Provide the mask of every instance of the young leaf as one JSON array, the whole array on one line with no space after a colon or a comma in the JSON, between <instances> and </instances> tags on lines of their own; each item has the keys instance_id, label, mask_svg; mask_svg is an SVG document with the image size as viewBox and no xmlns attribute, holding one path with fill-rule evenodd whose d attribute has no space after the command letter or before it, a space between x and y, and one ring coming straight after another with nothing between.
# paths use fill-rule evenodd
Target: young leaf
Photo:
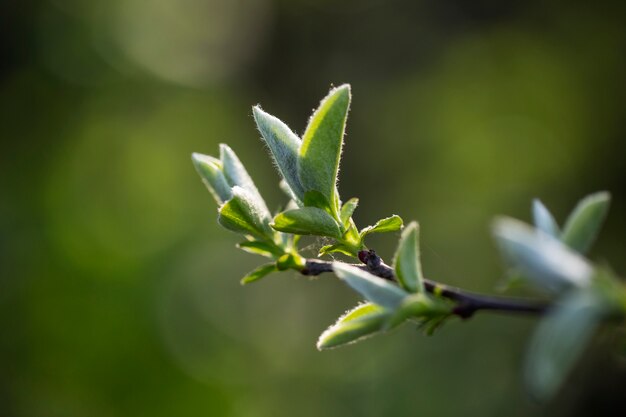
<instances>
[{"instance_id":1,"label":"young leaf","mask_svg":"<svg viewBox=\"0 0 626 417\"><path fill-rule=\"evenodd\" d=\"M197 153L192 153L192 160L196 169L196 170L201 177L204 183L218 204L219 205L233 197L232 196L231 187L227 182L222 171L222 166L221 161L210 156Z\"/></svg>"},{"instance_id":2,"label":"young leaf","mask_svg":"<svg viewBox=\"0 0 626 417\"><path fill-rule=\"evenodd\" d=\"M556 293L571 287L584 287L590 283L593 270L590 264L582 257L557 240L543 233L539 232L527 225L517 220L506 218L500 218L494 222L493 233L503 254L523 275L538 287Z\"/></svg>"},{"instance_id":3,"label":"young leaf","mask_svg":"<svg viewBox=\"0 0 626 417\"><path fill-rule=\"evenodd\" d=\"M267 144L280 173L286 182L293 194L301 201L304 197L304 189L298 176L297 165L299 149L301 145L301 140L287 125L277 118L263 111L258 105L253 108L254 118L258 128L264 140Z\"/></svg>"},{"instance_id":4,"label":"young leaf","mask_svg":"<svg viewBox=\"0 0 626 417\"><path fill-rule=\"evenodd\" d=\"M341 253L348 256L355 256L354 250L351 248L339 243L331 245L326 245L320 248L318 256L321 256L333 253Z\"/></svg>"},{"instance_id":5,"label":"young leaf","mask_svg":"<svg viewBox=\"0 0 626 417\"><path fill-rule=\"evenodd\" d=\"M581 253L586 253L594 241L607 214L610 202L610 194L607 192L599 192L588 196L581 200L566 221L561 237L562 241L575 250Z\"/></svg>"},{"instance_id":6,"label":"young leaf","mask_svg":"<svg viewBox=\"0 0 626 417\"><path fill-rule=\"evenodd\" d=\"M383 307L394 311L402 302L408 294L403 290L397 286L386 280L378 277L358 268L339 262L333 262L333 269L336 275L368 300Z\"/></svg>"},{"instance_id":7,"label":"young leaf","mask_svg":"<svg viewBox=\"0 0 626 417\"><path fill-rule=\"evenodd\" d=\"M317 342L317 347L319 350L332 348L347 344L354 343L365 338L373 335L381 330L387 320L389 315L385 310L378 306L370 303L364 303L349 311L337 320L337 322L322 333Z\"/></svg>"},{"instance_id":8,"label":"young leaf","mask_svg":"<svg viewBox=\"0 0 626 417\"><path fill-rule=\"evenodd\" d=\"M323 195L318 191L314 190L311 190L306 192L304 196L303 201L305 207L315 207L324 210L328 211L330 206L329 200Z\"/></svg>"},{"instance_id":9,"label":"young leaf","mask_svg":"<svg viewBox=\"0 0 626 417\"><path fill-rule=\"evenodd\" d=\"M359 202L358 198L352 198L345 203L341 208L340 215L340 219L344 227L344 228L348 228L350 219L357 207Z\"/></svg>"},{"instance_id":10,"label":"young leaf","mask_svg":"<svg viewBox=\"0 0 626 417\"><path fill-rule=\"evenodd\" d=\"M341 232L337 223L327 212L321 209L313 207L304 207L304 208L286 211L279 214L275 217L270 227L282 232L303 235L308 235L327 236L337 238L341 238Z\"/></svg>"},{"instance_id":11,"label":"young leaf","mask_svg":"<svg viewBox=\"0 0 626 417\"><path fill-rule=\"evenodd\" d=\"M226 202L219 210L218 222L224 227L232 231L243 234L250 235L264 240L273 237L273 232L269 227L269 217L266 212L267 208L258 206L258 199L247 190L235 185L232 190L233 194L233 198Z\"/></svg>"},{"instance_id":12,"label":"young leaf","mask_svg":"<svg viewBox=\"0 0 626 417\"><path fill-rule=\"evenodd\" d=\"M368 226L361 230L360 235L362 239L367 235L371 233L378 233L393 232L399 230L403 227L403 221L401 217L397 215L393 215L390 217L379 220L376 224L372 226Z\"/></svg>"},{"instance_id":13,"label":"young leaf","mask_svg":"<svg viewBox=\"0 0 626 417\"><path fill-rule=\"evenodd\" d=\"M537 228L547 234L553 237L558 239L561 233L558 225L553 216L541 201L537 199L534 199L532 205L532 210L534 223Z\"/></svg>"},{"instance_id":14,"label":"young leaf","mask_svg":"<svg viewBox=\"0 0 626 417\"><path fill-rule=\"evenodd\" d=\"M322 102L311 118L304 134L302 144L299 151L298 170L300 181L306 190L315 190L321 193L330 204L330 209L334 211L336 204L336 185L346 120L351 97L350 92L350 86L346 84L332 90Z\"/></svg>"},{"instance_id":15,"label":"young leaf","mask_svg":"<svg viewBox=\"0 0 626 417\"><path fill-rule=\"evenodd\" d=\"M449 317L453 308L453 304L451 303L422 292L422 293L411 294L407 296L393 314L385 325L385 329L389 329L397 326L409 318L414 318L425 321L443 317Z\"/></svg>"},{"instance_id":16,"label":"young leaf","mask_svg":"<svg viewBox=\"0 0 626 417\"><path fill-rule=\"evenodd\" d=\"M540 322L529 348L525 369L525 376L531 390L538 399L547 399L556 392L569 373L574 364L583 351L598 324L606 315L604 303L590 290L577 290L568 294L562 299L562 303Z\"/></svg>"},{"instance_id":17,"label":"young leaf","mask_svg":"<svg viewBox=\"0 0 626 417\"><path fill-rule=\"evenodd\" d=\"M252 241L245 241L238 244L237 243L237 247L245 251L250 253L257 254L268 257L279 256L283 255L283 251L278 247L275 244L261 241L254 240Z\"/></svg>"},{"instance_id":18,"label":"young leaf","mask_svg":"<svg viewBox=\"0 0 626 417\"><path fill-rule=\"evenodd\" d=\"M400 241L394 257L394 269L399 282L404 288L410 292L423 292L423 275L421 267L419 247L419 226L417 222L411 222L402 233Z\"/></svg>"},{"instance_id":19,"label":"young leaf","mask_svg":"<svg viewBox=\"0 0 626 417\"><path fill-rule=\"evenodd\" d=\"M248 191L250 195L256 199L256 205L269 215L269 211L264 201L250 176L241 162L233 150L228 146L224 144L220 144L220 157L222 164L224 175L227 181L231 187L238 186Z\"/></svg>"},{"instance_id":20,"label":"young leaf","mask_svg":"<svg viewBox=\"0 0 626 417\"><path fill-rule=\"evenodd\" d=\"M262 265L255 269L249 273L240 281L242 285L248 284L256 281L261 279L267 275L278 270L275 263L269 263Z\"/></svg>"}]
</instances>

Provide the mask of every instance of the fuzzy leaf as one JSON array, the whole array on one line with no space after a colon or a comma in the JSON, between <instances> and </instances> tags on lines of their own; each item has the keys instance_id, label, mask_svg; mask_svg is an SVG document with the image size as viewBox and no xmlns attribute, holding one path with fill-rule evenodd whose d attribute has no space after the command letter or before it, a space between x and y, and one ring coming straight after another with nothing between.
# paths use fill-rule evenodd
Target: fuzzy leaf
<instances>
[{"instance_id":1,"label":"fuzzy leaf","mask_svg":"<svg viewBox=\"0 0 626 417\"><path fill-rule=\"evenodd\" d=\"M310 190L305 193L303 201L305 207L315 207L323 210L330 211L330 203L328 199L318 191L314 190Z\"/></svg>"},{"instance_id":2,"label":"fuzzy leaf","mask_svg":"<svg viewBox=\"0 0 626 417\"><path fill-rule=\"evenodd\" d=\"M266 212L266 207L260 207L257 205L258 201L249 191L237 186L232 188L233 198L226 202L219 210L218 222L224 227L235 232L256 237L264 240L272 237L273 232L269 227L269 223L270 219Z\"/></svg>"},{"instance_id":3,"label":"fuzzy leaf","mask_svg":"<svg viewBox=\"0 0 626 417\"><path fill-rule=\"evenodd\" d=\"M502 252L511 263L513 267L517 268L523 275L539 288L557 293L571 287L584 287L590 283L593 270L590 264L582 257L557 240L517 220L506 218L502 218L494 222L493 231Z\"/></svg>"},{"instance_id":4,"label":"fuzzy leaf","mask_svg":"<svg viewBox=\"0 0 626 417\"><path fill-rule=\"evenodd\" d=\"M597 325L605 317L605 305L593 292L586 290L575 290L563 298L559 306L549 313L540 323L530 344L525 369L525 376L531 390L538 399L547 399L556 392L570 372L576 361L583 352Z\"/></svg>"},{"instance_id":5,"label":"fuzzy leaf","mask_svg":"<svg viewBox=\"0 0 626 417\"><path fill-rule=\"evenodd\" d=\"M310 235L327 236L337 238L341 238L341 232L337 223L327 212L321 209L313 207L304 207L304 208L286 211L277 215L274 219L271 225L274 229L283 232L304 235Z\"/></svg>"},{"instance_id":6,"label":"fuzzy leaf","mask_svg":"<svg viewBox=\"0 0 626 417\"><path fill-rule=\"evenodd\" d=\"M242 285L248 284L254 282L263 278L269 274L278 270L275 263L269 263L262 265L252 271L245 276L241 281Z\"/></svg>"},{"instance_id":7,"label":"fuzzy leaf","mask_svg":"<svg viewBox=\"0 0 626 417\"><path fill-rule=\"evenodd\" d=\"M299 151L298 168L298 173L301 183L307 191L315 190L321 193L331 205L331 209L335 210L336 202L336 185L346 120L351 97L350 86L346 84L332 90L322 102L311 118L304 134L302 144Z\"/></svg>"},{"instance_id":8,"label":"fuzzy leaf","mask_svg":"<svg viewBox=\"0 0 626 417\"><path fill-rule=\"evenodd\" d=\"M549 235L558 239L561 233L558 225L553 216L541 201L537 199L534 199L532 205L532 210L534 223L537 228L543 232Z\"/></svg>"},{"instance_id":9,"label":"fuzzy leaf","mask_svg":"<svg viewBox=\"0 0 626 417\"><path fill-rule=\"evenodd\" d=\"M201 177L203 182L219 205L233 197L232 196L231 187L227 182L222 170L222 165L221 161L210 156L197 153L192 153L192 160L196 169L196 170Z\"/></svg>"},{"instance_id":10,"label":"fuzzy leaf","mask_svg":"<svg viewBox=\"0 0 626 417\"><path fill-rule=\"evenodd\" d=\"M378 233L393 232L399 230L403 227L403 221L401 217L397 215L393 215L391 216L380 220L376 222L376 224L372 226L368 226L361 230L360 235L362 239L367 235L371 233Z\"/></svg>"},{"instance_id":11,"label":"fuzzy leaf","mask_svg":"<svg viewBox=\"0 0 626 417\"><path fill-rule=\"evenodd\" d=\"M259 106L254 106L253 111L254 118L261 135L268 146L281 175L294 195L301 201L304 197L304 189L299 178L297 165L299 149L301 145L301 140L287 125L277 118L263 111Z\"/></svg>"},{"instance_id":12,"label":"fuzzy leaf","mask_svg":"<svg viewBox=\"0 0 626 417\"><path fill-rule=\"evenodd\" d=\"M348 256L355 256L354 252L351 248L339 243L335 244L322 246L319 251L318 256L321 256L333 253L341 253Z\"/></svg>"},{"instance_id":13,"label":"fuzzy leaf","mask_svg":"<svg viewBox=\"0 0 626 417\"><path fill-rule=\"evenodd\" d=\"M583 198L570 215L565 223L561 238L569 247L581 253L586 253L599 233L600 228L607 214L610 202L610 194L607 192L599 192Z\"/></svg>"},{"instance_id":14,"label":"fuzzy leaf","mask_svg":"<svg viewBox=\"0 0 626 417\"><path fill-rule=\"evenodd\" d=\"M352 198L342 205L340 213L340 219L345 228L348 228L350 220L359 203L359 198Z\"/></svg>"},{"instance_id":15,"label":"fuzzy leaf","mask_svg":"<svg viewBox=\"0 0 626 417\"><path fill-rule=\"evenodd\" d=\"M368 300L383 307L394 311L402 302L408 294L399 287L384 279L380 278L358 268L339 262L333 262L333 269L336 275Z\"/></svg>"},{"instance_id":16,"label":"fuzzy leaf","mask_svg":"<svg viewBox=\"0 0 626 417\"><path fill-rule=\"evenodd\" d=\"M385 310L378 306L370 303L364 303L349 311L337 320L337 322L322 333L317 343L317 347L319 350L337 347L347 344L354 343L365 338L373 335L381 330L387 320L389 315Z\"/></svg>"},{"instance_id":17,"label":"fuzzy leaf","mask_svg":"<svg viewBox=\"0 0 626 417\"><path fill-rule=\"evenodd\" d=\"M274 244L272 243L265 242L253 240L254 241L248 241L240 242L237 247L245 251L250 253L257 254L268 257L278 256L282 255L282 250Z\"/></svg>"},{"instance_id":18,"label":"fuzzy leaf","mask_svg":"<svg viewBox=\"0 0 626 417\"><path fill-rule=\"evenodd\" d=\"M421 267L419 247L419 226L417 222L411 222L402 233L400 241L394 257L394 269L399 282L408 292L423 292L423 275Z\"/></svg>"}]
</instances>

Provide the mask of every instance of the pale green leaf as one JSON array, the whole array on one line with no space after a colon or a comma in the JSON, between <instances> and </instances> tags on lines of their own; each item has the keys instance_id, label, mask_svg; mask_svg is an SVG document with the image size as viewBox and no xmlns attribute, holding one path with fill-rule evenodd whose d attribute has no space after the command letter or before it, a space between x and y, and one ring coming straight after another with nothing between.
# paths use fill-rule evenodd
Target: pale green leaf
<instances>
[{"instance_id":1,"label":"pale green leaf","mask_svg":"<svg viewBox=\"0 0 626 417\"><path fill-rule=\"evenodd\" d=\"M371 233L378 233L393 232L402 229L403 225L403 221L401 217L397 215L392 215L392 216L382 219L378 221L372 226L368 226L361 230L360 235L362 239L367 235Z\"/></svg>"},{"instance_id":2,"label":"pale green leaf","mask_svg":"<svg viewBox=\"0 0 626 417\"><path fill-rule=\"evenodd\" d=\"M533 394L539 399L547 399L555 393L566 379L577 360L584 350L596 327L606 314L604 303L592 292L588 290L576 290L566 295L552 311L540 323L529 347L525 370L526 379Z\"/></svg>"},{"instance_id":3,"label":"pale green leaf","mask_svg":"<svg viewBox=\"0 0 626 417\"><path fill-rule=\"evenodd\" d=\"M536 287L556 293L572 287L584 287L590 283L593 269L587 260L567 247L559 241L517 220L506 218L500 218L494 222L493 233L503 254L522 275L533 283Z\"/></svg>"},{"instance_id":4,"label":"pale green leaf","mask_svg":"<svg viewBox=\"0 0 626 417\"><path fill-rule=\"evenodd\" d=\"M349 256L355 256L354 250L351 248L340 243L335 244L322 246L319 251L318 256L321 256L333 253L340 253Z\"/></svg>"},{"instance_id":5,"label":"pale green leaf","mask_svg":"<svg viewBox=\"0 0 626 417\"><path fill-rule=\"evenodd\" d=\"M196 170L213 197L219 205L228 200L232 197L231 187L227 182L222 171L222 164L220 160L207 155L196 153L192 153L192 160Z\"/></svg>"},{"instance_id":6,"label":"pale green leaf","mask_svg":"<svg viewBox=\"0 0 626 417\"><path fill-rule=\"evenodd\" d=\"M278 169L283 178L294 195L301 201L304 197L304 189L300 181L298 174L298 155L301 144L301 140L287 125L277 118L263 111L258 105L253 108L254 118L258 128L264 140L267 144Z\"/></svg>"},{"instance_id":7,"label":"pale green leaf","mask_svg":"<svg viewBox=\"0 0 626 417\"><path fill-rule=\"evenodd\" d=\"M401 285L410 292L423 292L423 276L420 259L419 242L419 227L418 223L413 221L406 227L401 236L398 247L395 254L393 263L396 276Z\"/></svg>"},{"instance_id":8,"label":"pale green leaf","mask_svg":"<svg viewBox=\"0 0 626 417\"><path fill-rule=\"evenodd\" d=\"M337 202L336 191L336 185L346 120L351 98L350 86L346 84L332 90L322 102L311 118L304 134L302 144L299 151L298 166L298 172L301 183L307 191L316 190L324 196L334 211Z\"/></svg>"},{"instance_id":9,"label":"pale green leaf","mask_svg":"<svg viewBox=\"0 0 626 417\"><path fill-rule=\"evenodd\" d=\"M248 284L254 282L263 278L269 274L278 270L275 263L269 263L262 265L252 271L245 276L241 281L242 285Z\"/></svg>"},{"instance_id":10,"label":"pale green leaf","mask_svg":"<svg viewBox=\"0 0 626 417\"><path fill-rule=\"evenodd\" d=\"M568 218L563 229L561 240L574 250L585 254L591 246L598 234L601 226L607 214L610 202L610 194L607 192L599 192L588 196L581 200Z\"/></svg>"},{"instance_id":11,"label":"pale green leaf","mask_svg":"<svg viewBox=\"0 0 626 417\"><path fill-rule=\"evenodd\" d=\"M381 330L390 315L382 308L373 304L367 303L362 304L351 310L339 318L337 322L322 333L317 343L317 347L319 350L337 347L359 341L375 334Z\"/></svg>"},{"instance_id":12,"label":"pale green leaf","mask_svg":"<svg viewBox=\"0 0 626 417\"><path fill-rule=\"evenodd\" d=\"M254 204L257 209L263 212L263 216L270 216L270 213L265 202L245 168L233 150L225 144L220 144L220 157L222 164L224 175L227 181L231 187L239 186L247 191L249 196L255 200Z\"/></svg>"},{"instance_id":13,"label":"pale green leaf","mask_svg":"<svg viewBox=\"0 0 626 417\"><path fill-rule=\"evenodd\" d=\"M338 224L327 212L321 209L313 207L304 207L304 208L286 211L277 215L274 219L271 225L274 229L283 232L304 235L310 235L327 236L337 238L341 238L341 232Z\"/></svg>"},{"instance_id":14,"label":"pale green leaf","mask_svg":"<svg viewBox=\"0 0 626 417\"><path fill-rule=\"evenodd\" d=\"M369 301L391 310L395 310L402 302L408 293L403 290L389 281L379 277L375 276L370 273L356 267L339 262L333 262L333 269L336 275Z\"/></svg>"},{"instance_id":15,"label":"pale green leaf","mask_svg":"<svg viewBox=\"0 0 626 417\"><path fill-rule=\"evenodd\" d=\"M534 199L532 205L533 220L536 227L543 232L549 235L558 239L561 233L558 225L553 216L541 201L537 199Z\"/></svg>"},{"instance_id":16,"label":"pale green leaf","mask_svg":"<svg viewBox=\"0 0 626 417\"><path fill-rule=\"evenodd\" d=\"M237 186L232 188L233 198L226 202L219 210L218 222L224 227L232 231L246 235L250 235L261 239L262 240L273 238L273 232L269 226L270 219L266 212L266 208L257 206L258 200L249 191Z\"/></svg>"},{"instance_id":17,"label":"pale green leaf","mask_svg":"<svg viewBox=\"0 0 626 417\"><path fill-rule=\"evenodd\" d=\"M252 241L245 241L238 244L237 243L237 247L247 252L264 256L269 257L282 255L283 251L276 244L260 241L254 240Z\"/></svg>"},{"instance_id":18,"label":"pale green leaf","mask_svg":"<svg viewBox=\"0 0 626 417\"><path fill-rule=\"evenodd\" d=\"M346 202L342 205L340 213L340 219L345 228L348 228L350 224L350 220L359 203L359 198L351 198Z\"/></svg>"}]
</instances>

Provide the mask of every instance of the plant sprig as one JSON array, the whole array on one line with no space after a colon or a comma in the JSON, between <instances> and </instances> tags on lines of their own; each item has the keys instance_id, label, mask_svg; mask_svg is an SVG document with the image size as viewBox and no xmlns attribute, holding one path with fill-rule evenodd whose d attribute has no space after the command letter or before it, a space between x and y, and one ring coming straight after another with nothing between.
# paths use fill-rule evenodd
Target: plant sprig
<instances>
[{"instance_id":1,"label":"plant sprig","mask_svg":"<svg viewBox=\"0 0 626 417\"><path fill-rule=\"evenodd\" d=\"M222 143L219 158L194 153L192 159L203 181L218 204L218 221L221 226L244 237L238 248L270 259L242 278L242 284L253 283L274 272L292 270L308 276L331 272L364 298L365 302L349 310L320 335L317 345L320 350L349 344L394 328L406 322L415 323L429 334L453 317L470 318L478 311L493 311L540 314L544 316L530 345L525 374L530 387L538 398L547 398L557 391L597 326L609 320L621 323L626 315L626 291L622 282L609 270L593 264L585 255L597 236L608 210L611 196L606 192L595 193L581 200L561 228L547 208L538 199L532 203L534 226L504 216L493 222L493 233L502 254L511 267L512 274L548 296L549 302L487 296L469 292L426 279L423 274L419 250L419 225L414 220L405 227L402 219L396 215L383 218L374 224L359 229L352 216L359 204L357 197L342 201L336 185L351 97L350 85L345 84L331 90L314 112L301 138L279 119L262 110L260 106L253 107L254 120L282 178L280 185L290 199L282 212L271 213L247 171L232 149ZM319 257L340 253L359 260L357 264L305 258L298 249L298 239L304 235L322 236L331 242L319 249ZM364 243L370 233L396 232L403 229L391 267Z\"/></svg>"}]
</instances>

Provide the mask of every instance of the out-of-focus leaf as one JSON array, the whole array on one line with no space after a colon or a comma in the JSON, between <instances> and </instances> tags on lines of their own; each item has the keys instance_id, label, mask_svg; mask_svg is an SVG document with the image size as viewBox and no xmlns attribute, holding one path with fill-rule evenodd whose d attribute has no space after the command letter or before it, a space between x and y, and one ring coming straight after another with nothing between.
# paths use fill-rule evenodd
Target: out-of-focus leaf
<instances>
[{"instance_id":1,"label":"out-of-focus leaf","mask_svg":"<svg viewBox=\"0 0 626 417\"><path fill-rule=\"evenodd\" d=\"M493 231L499 247L504 255L511 263L517 269L538 288L557 293L572 287L583 287L589 285L593 273L593 269L586 259L571 250L559 241L519 221L508 218L500 218L494 222Z\"/></svg>"},{"instance_id":2,"label":"out-of-focus leaf","mask_svg":"<svg viewBox=\"0 0 626 417\"><path fill-rule=\"evenodd\" d=\"M397 215L393 215L389 217L382 219L378 221L372 226L368 226L361 230L360 235L362 239L367 235L371 233L380 233L391 232L399 230L403 227L403 221L401 217Z\"/></svg>"},{"instance_id":3,"label":"out-of-focus leaf","mask_svg":"<svg viewBox=\"0 0 626 417\"><path fill-rule=\"evenodd\" d=\"M276 244L253 240L255 241L245 241L238 244L237 243L237 247L247 252L264 256L269 257L282 255L282 251Z\"/></svg>"},{"instance_id":4,"label":"out-of-focus leaf","mask_svg":"<svg viewBox=\"0 0 626 417\"><path fill-rule=\"evenodd\" d=\"M534 199L532 205L532 210L534 223L537 228L543 232L553 237L558 239L561 233L558 225L553 216L541 201L537 199Z\"/></svg>"},{"instance_id":5,"label":"out-of-focus leaf","mask_svg":"<svg viewBox=\"0 0 626 417\"><path fill-rule=\"evenodd\" d=\"M233 197L222 206L219 210L218 222L224 227L235 232L256 237L264 240L272 237L273 232L269 226L270 219L266 211L266 207L259 207L257 198L247 190L235 185L232 189Z\"/></svg>"},{"instance_id":6,"label":"out-of-focus leaf","mask_svg":"<svg viewBox=\"0 0 626 417\"><path fill-rule=\"evenodd\" d=\"M573 291L564 297L549 315L541 321L531 342L528 353L525 370L526 379L533 394L539 399L546 399L553 395L560 387L592 336L597 325L604 317L606 312L604 303L593 292L586 289Z\"/></svg>"},{"instance_id":7,"label":"out-of-focus leaf","mask_svg":"<svg viewBox=\"0 0 626 417\"><path fill-rule=\"evenodd\" d=\"M448 317L452 312L453 304L443 299L434 297L426 293L422 292L423 293L411 294L404 298L400 306L395 311L385 325L385 329L389 329L397 326L409 318L414 318L422 321L426 321L443 317Z\"/></svg>"},{"instance_id":8,"label":"out-of-focus leaf","mask_svg":"<svg viewBox=\"0 0 626 417\"><path fill-rule=\"evenodd\" d=\"M332 90L322 102L311 118L304 134L302 144L299 151L298 166L298 172L301 183L307 191L315 190L321 193L334 209L337 203L336 190L336 183L343 141L346 120L351 97L350 86L346 84Z\"/></svg>"},{"instance_id":9,"label":"out-of-focus leaf","mask_svg":"<svg viewBox=\"0 0 626 417\"><path fill-rule=\"evenodd\" d=\"M564 226L561 238L568 246L577 251L582 253L586 253L599 233L600 228L607 214L610 202L610 194L607 192L599 192L590 195L581 200L568 218Z\"/></svg>"},{"instance_id":10,"label":"out-of-focus leaf","mask_svg":"<svg viewBox=\"0 0 626 417\"><path fill-rule=\"evenodd\" d=\"M356 342L373 335L381 330L389 315L382 307L369 303L364 303L349 311L337 320L337 322L322 333L317 342L317 347L319 350L332 348Z\"/></svg>"},{"instance_id":11,"label":"out-of-focus leaf","mask_svg":"<svg viewBox=\"0 0 626 417\"><path fill-rule=\"evenodd\" d=\"M406 228L403 232L397 249L393 261L395 273L398 280L403 287L410 292L423 292L423 275L421 267L419 247L419 227L418 223L413 221Z\"/></svg>"},{"instance_id":12,"label":"out-of-focus leaf","mask_svg":"<svg viewBox=\"0 0 626 417\"><path fill-rule=\"evenodd\" d=\"M220 160L207 155L196 153L192 153L192 160L196 169L196 170L201 177L204 183L218 204L219 206L232 197L231 188L227 182L222 171L222 164Z\"/></svg>"},{"instance_id":13,"label":"out-of-focus leaf","mask_svg":"<svg viewBox=\"0 0 626 417\"><path fill-rule=\"evenodd\" d=\"M304 197L304 189L299 178L297 165L299 149L301 145L301 140L287 125L277 118L263 111L259 106L254 106L253 111L254 119L261 134L268 146L281 175L294 195L301 201Z\"/></svg>"},{"instance_id":14,"label":"out-of-focus leaf","mask_svg":"<svg viewBox=\"0 0 626 417\"><path fill-rule=\"evenodd\" d=\"M275 263L268 263L263 265L262 265L252 271L242 278L241 283L243 285L248 284L254 282L263 278L269 274L278 270L278 269Z\"/></svg>"},{"instance_id":15,"label":"out-of-focus leaf","mask_svg":"<svg viewBox=\"0 0 626 417\"><path fill-rule=\"evenodd\" d=\"M352 198L345 203L341 208L340 215L340 219L345 228L348 228L350 219L357 207L359 202L358 198Z\"/></svg>"},{"instance_id":16,"label":"out-of-focus leaf","mask_svg":"<svg viewBox=\"0 0 626 417\"><path fill-rule=\"evenodd\" d=\"M341 238L341 232L337 223L327 212L321 209L313 207L304 207L304 208L286 211L277 215L274 219L271 225L274 229L283 232L304 235L310 235L327 236L337 238Z\"/></svg>"},{"instance_id":17,"label":"out-of-focus leaf","mask_svg":"<svg viewBox=\"0 0 626 417\"><path fill-rule=\"evenodd\" d=\"M304 267L306 262L304 258L296 254L288 253L283 255L277 260L276 264L279 270L284 271L290 269L300 270L303 266Z\"/></svg>"},{"instance_id":18,"label":"out-of-focus leaf","mask_svg":"<svg viewBox=\"0 0 626 417\"><path fill-rule=\"evenodd\" d=\"M399 287L389 281L373 275L361 269L339 262L333 262L333 269L336 275L369 301L391 310L395 310L402 302L408 293Z\"/></svg>"}]
</instances>

